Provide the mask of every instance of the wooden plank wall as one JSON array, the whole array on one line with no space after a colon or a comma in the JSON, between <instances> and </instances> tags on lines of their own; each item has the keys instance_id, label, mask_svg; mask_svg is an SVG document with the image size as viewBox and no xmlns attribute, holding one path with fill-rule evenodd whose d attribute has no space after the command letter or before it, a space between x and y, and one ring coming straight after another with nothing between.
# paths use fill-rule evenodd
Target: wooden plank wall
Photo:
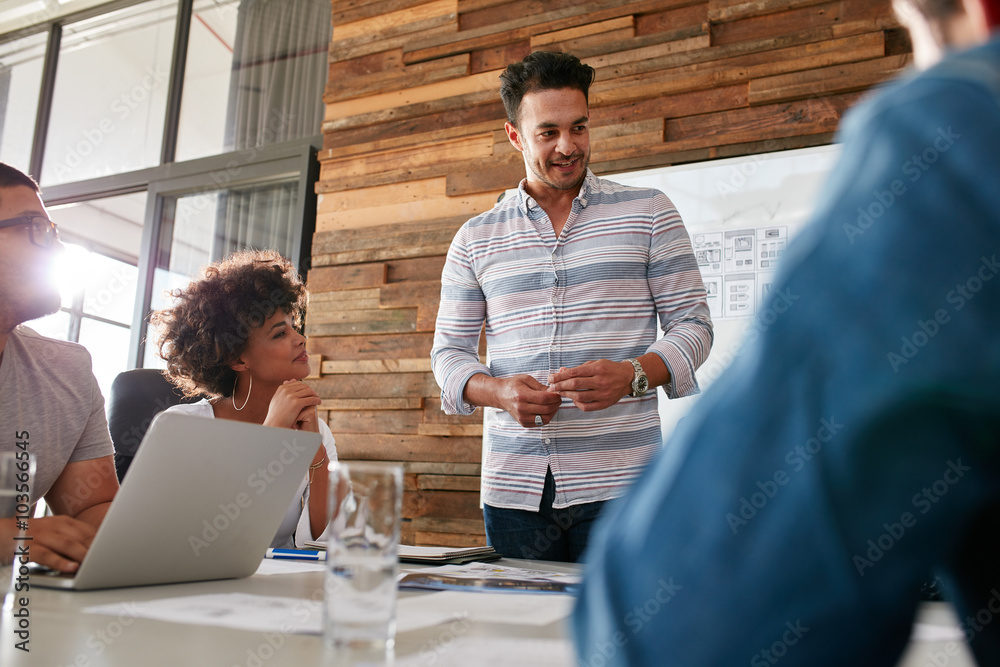
<instances>
[{"instance_id":1,"label":"wooden plank wall","mask_svg":"<svg viewBox=\"0 0 1000 667\"><path fill-rule=\"evenodd\" d=\"M523 162L505 138L497 78L505 65L539 49L573 52L598 70L590 98L594 173L603 174L829 143L843 113L866 89L899 72L909 62L910 42L892 15L889 0L513 0L332 0L334 28L327 88L318 211L308 283L312 294L306 321L310 349L320 372L315 382L342 459L402 460L406 466L404 541L421 544L465 545L485 543L478 496L482 417L455 418L443 415L429 360L444 256L455 231L469 217L491 207L503 189L515 187L524 174Z\"/></svg>"}]
</instances>

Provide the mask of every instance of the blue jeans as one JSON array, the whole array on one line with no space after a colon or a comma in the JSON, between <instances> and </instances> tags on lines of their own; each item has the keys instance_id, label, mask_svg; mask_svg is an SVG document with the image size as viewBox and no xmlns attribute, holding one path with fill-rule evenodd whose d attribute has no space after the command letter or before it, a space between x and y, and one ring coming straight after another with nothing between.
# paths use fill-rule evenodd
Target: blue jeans
<instances>
[{"instance_id":1,"label":"blue jeans","mask_svg":"<svg viewBox=\"0 0 1000 667\"><path fill-rule=\"evenodd\" d=\"M546 476L539 512L500 508L484 504L484 518L488 544L505 557L542 560L577 562L586 548L591 527L606 502L585 503L561 509L552 509L555 492L553 475L549 469Z\"/></svg>"}]
</instances>

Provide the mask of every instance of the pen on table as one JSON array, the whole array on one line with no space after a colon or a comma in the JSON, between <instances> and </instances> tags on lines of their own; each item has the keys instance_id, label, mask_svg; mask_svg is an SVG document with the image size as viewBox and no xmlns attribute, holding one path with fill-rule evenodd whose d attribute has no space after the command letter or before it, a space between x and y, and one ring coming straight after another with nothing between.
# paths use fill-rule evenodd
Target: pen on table
<instances>
[{"instance_id":1,"label":"pen on table","mask_svg":"<svg viewBox=\"0 0 1000 667\"><path fill-rule=\"evenodd\" d=\"M325 561L327 556L326 551L296 549L276 548L268 548L265 553L266 558L275 559L302 560L306 560Z\"/></svg>"}]
</instances>

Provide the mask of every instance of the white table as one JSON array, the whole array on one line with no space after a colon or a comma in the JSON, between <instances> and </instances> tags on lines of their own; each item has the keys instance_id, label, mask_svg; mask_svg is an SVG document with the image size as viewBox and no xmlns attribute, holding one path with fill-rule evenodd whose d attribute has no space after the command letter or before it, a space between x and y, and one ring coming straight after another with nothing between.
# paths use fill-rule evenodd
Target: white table
<instances>
[{"instance_id":1,"label":"white table","mask_svg":"<svg viewBox=\"0 0 1000 667\"><path fill-rule=\"evenodd\" d=\"M160 598L230 592L317 599L322 595L323 573L315 572L283 575L255 576L246 579L83 592L32 589L30 597L30 653L14 650L8 617L0 638L0 666L91 667L101 666L188 667L203 665L215 667L270 667L338 664L337 657L325 651L321 637L308 635L266 633L156 621L126 616L121 618L82 612L85 607L104 604L123 604ZM427 666L443 664L439 658L451 642L479 637L494 638L564 640L568 635L564 621L542 626L489 623L446 624L398 634L396 642L396 662L416 656ZM913 643L897 667L921 667L932 663L935 656L946 655L948 667L970 667L974 664L967 648L959 642L943 640ZM955 628L957 623L946 603L928 603L922 608L918 623L944 628ZM500 564L558 571L573 571L573 565L506 560ZM423 592L403 591L400 598L428 594Z\"/></svg>"},{"instance_id":2,"label":"white table","mask_svg":"<svg viewBox=\"0 0 1000 667\"><path fill-rule=\"evenodd\" d=\"M0 642L0 666L87 667L118 665L133 667L188 667L202 665L217 667L273 667L335 664L335 657L326 652L320 636L256 632L155 621L125 615L121 618L82 612L85 607L109 604L126 604L163 598L221 593L235 593L321 599L323 587L323 572L254 576L245 579L80 592L32 589L30 596L30 654L14 649L14 638L8 633L10 617L5 617ZM563 639L568 635L562 622L539 627L493 623L448 623L397 635L395 653L398 662L402 657L422 655L432 658L435 652L455 639L479 636L523 638ZM558 571L575 571L571 565L507 560L506 565ZM419 591L401 591L400 598L431 594Z\"/></svg>"}]
</instances>

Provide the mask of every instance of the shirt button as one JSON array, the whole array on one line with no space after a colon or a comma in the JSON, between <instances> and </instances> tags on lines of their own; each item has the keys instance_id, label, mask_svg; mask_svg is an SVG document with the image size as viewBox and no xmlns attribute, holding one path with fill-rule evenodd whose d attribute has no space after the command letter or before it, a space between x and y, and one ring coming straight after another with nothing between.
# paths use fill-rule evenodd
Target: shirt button
<instances>
[{"instance_id":1,"label":"shirt button","mask_svg":"<svg viewBox=\"0 0 1000 667\"><path fill-rule=\"evenodd\" d=\"M551 444L551 442L549 438L545 438L544 441L545 444Z\"/></svg>"}]
</instances>

